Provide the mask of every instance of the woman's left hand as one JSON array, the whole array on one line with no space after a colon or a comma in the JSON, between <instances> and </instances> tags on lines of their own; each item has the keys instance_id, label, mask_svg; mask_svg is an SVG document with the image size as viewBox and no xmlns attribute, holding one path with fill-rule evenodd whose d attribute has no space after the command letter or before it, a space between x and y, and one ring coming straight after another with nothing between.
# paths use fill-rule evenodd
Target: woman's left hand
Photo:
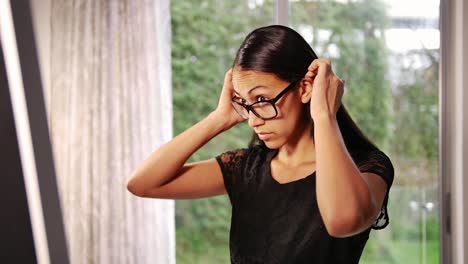
<instances>
[{"instance_id":1,"label":"woman's left hand","mask_svg":"<svg viewBox=\"0 0 468 264\"><path fill-rule=\"evenodd\" d=\"M323 116L336 118L336 114L341 104L341 99L344 92L344 80L339 79L332 71L330 59L315 59L309 67L304 79L306 87L311 88L310 110L310 114L313 120L315 120Z\"/></svg>"}]
</instances>

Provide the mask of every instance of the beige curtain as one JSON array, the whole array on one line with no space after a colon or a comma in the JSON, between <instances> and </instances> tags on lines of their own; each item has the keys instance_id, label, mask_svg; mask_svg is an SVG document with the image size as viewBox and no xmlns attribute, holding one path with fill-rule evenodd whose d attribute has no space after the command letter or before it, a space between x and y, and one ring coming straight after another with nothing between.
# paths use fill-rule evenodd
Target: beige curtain
<instances>
[{"instance_id":1,"label":"beige curtain","mask_svg":"<svg viewBox=\"0 0 468 264\"><path fill-rule=\"evenodd\" d=\"M102 0L98 1L90 0L34 0L35 21L39 21L39 40L44 79L46 84L46 95L49 123L71 263L170 263L175 263L174 201L137 198L125 189L126 180L134 168L155 149L172 136L170 49L170 17L169 0L126 0L120 1Z\"/></svg>"}]
</instances>

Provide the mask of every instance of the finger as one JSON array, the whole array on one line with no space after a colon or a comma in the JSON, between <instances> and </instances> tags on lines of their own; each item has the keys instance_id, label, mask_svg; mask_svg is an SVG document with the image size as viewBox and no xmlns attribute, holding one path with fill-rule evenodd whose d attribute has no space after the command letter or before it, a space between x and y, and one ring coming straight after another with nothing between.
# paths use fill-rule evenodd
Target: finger
<instances>
[{"instance_id":1,"label":"finger","mask_svg":"<svg viewBox=\"0 0 468 264\"><path fill-rule=\"evenodd\" d=\"M322 74L322 75L325 74L332 72L331 67L331 61L328 59L315 59L311 64L308 69L308 70L316 73L317 75Z\"/></svg>"},{"instance_id":2,"label":"finger","mask_svg":"<svg viewBox=\"0 0 468 264\"><path fill-rule=\"evenodd\" d=\"M314 71L318 68L320 59L315 59L315 61L314 59L310 65L309 64L308 70L310 71Z\"/></svg>"},{"instance_id":3,"label":"finger","mask_svg":"<svg viewBox=\"0 0 468 264\"><path fill-rule=\"evenodd\" d=\"M304 79L303 77L303 82L306 82L313 83L313 78L309 77L305 77Z\"/></svg>"},{"instance_id":4,"label":"finger","mask_svg":"<svg viewBox=\"0 0 468 264\"><path fill-rule=\"evenodd\" d=\"M309 67L310 70L314 70L318 68L318 67L322 65L326 65L331 66L331 61L328 59L320 58L316 58L318 59L313 60Z\"/></svg>"},{"instance_id":5,"label":"finger","mask_svg":"<svg viewBox=\"0 0 468 264\"><path fill-rule=\"evenodd\" d=\"M224 85L227 86L225 85L229 86L232 86L232 68L226 72L224 80Z\"/></svg>"},{"instance_id":6,"label":"finger","mask_svg":"<svg viewBox=\"0 0 468 264\"><path fill-rule=\"evenodd\" d=\"M325 76L325 75L330 73L331 66L329 61L325 60L321 60L319 63L318 69L317 71L317 75L320 75Z\"/></svg>"},{"instance_id":7,"label":"finger","mask_svg":"<svg viewBox=\"0 0 468 264\"><path fill-rule=\"evenodd\" d=\"M232 77L232 68L228 70L225 74L225 81L227 79L231 79Z\"/></svg>"},{"instance_id":8,"label":"finger","mask_svg":"<svg viewBox=\"0 0 468 264\"><path fill-rule=\"evenodd\" d=\"M328 67L326 63L322 61L321 62L317 62L317 74L314 79L315 85L318 85L325 88L329 86L331 79L329 75L329 73L327 69Z\"/></svg>"},{"instance_id":9,"label":"finger","mask_svg":"<svg viewBox=\"0 0 468 264\"><path fill-rule=\"evenodd\" d=\"M309 77L310 78L315 76L317 74L315 72L309 71L305 74L305 77Z\"/></svg>"},{"instance_id":10,"label":"finger","mask_svg":"<svg viewBox=\"0 0 468 264\"><path fill-rule=\"evenodd\" d=\"M232 68L225 73L225 76L223 86L220 97L223 98L228 98L230 99L234 97L234 89L232 81ZM225 99L221 99L219 100L223 100Z\"/></svg>"}]
</instances>

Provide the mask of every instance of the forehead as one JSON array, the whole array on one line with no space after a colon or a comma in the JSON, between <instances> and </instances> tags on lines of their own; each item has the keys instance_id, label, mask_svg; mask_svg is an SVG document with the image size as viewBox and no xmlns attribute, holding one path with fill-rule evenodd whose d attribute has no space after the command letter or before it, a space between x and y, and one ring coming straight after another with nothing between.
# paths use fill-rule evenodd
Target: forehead
<instances>
[{"instance_id":1,"label":"forehead","mask_svg":"<svg viewBox=\"0 0 468 264\"><path fill-rule=\"evenodd\" d=\"M234 88L237 92L241 94L245 94L251 89L257 86L261 86L267 88L275 88L288 83L282 80L274 74L270 73L248 70L241 70L238 68L234 68L232 75L232 80Z\"/></svg>"}]
</instances>

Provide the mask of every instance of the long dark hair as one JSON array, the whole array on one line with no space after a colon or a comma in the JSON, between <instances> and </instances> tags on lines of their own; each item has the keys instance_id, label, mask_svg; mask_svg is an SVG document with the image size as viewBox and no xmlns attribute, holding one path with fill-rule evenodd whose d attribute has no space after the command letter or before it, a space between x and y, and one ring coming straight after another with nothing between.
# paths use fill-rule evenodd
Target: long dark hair
<instances>
[{"instance_id":1,"label":"long dark hair","mask_svg":"<svg viewBox=\"0 0 468 264\"><path fill-rule=\"evenodd\" d=\"M273 73L281 79L290 82L298 81L303 78L313 60L318 58L310 46L299 33L288 27L277 25L272 25L256 29L247 35L237 52L233 66L242 70L251 70L269 73ZM347 148L364 150L377 148L362 132L351 118L343 104L342 103L336 114L338 124ZM260 145L265 146L264 142L259 139L256 133L253 134L248 147L250 147L258 142ZM314 130L313 121L309 114L307 114L307 121L312 124L311 134L314 139ZM305 104L306 113L309 113L310 104Z\"/></svg>"}]
</instances>

